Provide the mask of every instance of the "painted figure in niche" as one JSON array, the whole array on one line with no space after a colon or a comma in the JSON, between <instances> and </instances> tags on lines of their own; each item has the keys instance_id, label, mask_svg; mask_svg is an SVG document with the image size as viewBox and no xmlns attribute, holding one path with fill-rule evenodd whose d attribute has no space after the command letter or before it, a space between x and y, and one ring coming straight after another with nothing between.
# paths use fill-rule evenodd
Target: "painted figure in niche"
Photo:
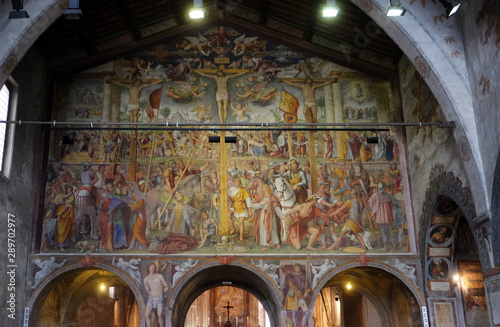
<instances>
[{"instance_id":1,"label":"painted figure in niche","mask_svg":"<svg viewBox=\"0 0 500 327\"><path fill-rule=\"evenodd\" d=\"M325 259L325 262L321 265L315 266L311 264L311 266L310 264L311 270L314 275L312 286L313 289L317 286L318 282L332 269L336 267L336 264L329 259Z\"/></svg>"},{"instance_id":2,"label":"painted figure in niche","mask_svg":"<svg viewBox=\"0 0 500 327\"><path fill-rule=\"evenodd\" d=\"M275 285L280 285L279 281L279 277L277 273L277 269L279 268L279 265L265 263L263 259L259 259L259 260L258 264L255 263L253 259L251 261L253 265L255 265L261 269L265 273L277 284Z\"/></svg>"},{"instance_id":3,"label":"painted figure in niche","mask_svg":"<svg viewBox=\"0 0 500 327\"><path fill-rule=\"evenodd\" d=\"M391 242L394 248L397 248L390 232L390 227L394 224L395 220L393 214L393 197L390 193L385 192L383 183L379 183L377 189L377 193L375 193L369 198L368 203L371 209L374 224L380 228L382 235L384 246L379 252L384 252L388 251L387 243Z\"/></svg>"},{"instance_id":4,"label":"painted figure in niche","mask_svg":"<svg viewBox=\"0 0 500 327\"><path fill-rule=\"evenodd\" d=\"M42 269L35 274L35 280L33 285L32 288L33 289L46 277L56 269L57 269L63 266L67 261L66 259L61 262L62 263L57 263L55 257L51 257L49 260L41 261L38 258L36 261L36 265Z\"/></svg>"},{"instance_id":5,"label":"painted figure in niche","mask_svg":"<svg viewBox=\"0 0 500 327\"><path fill-rule=\"evenodd\" d=\"M290 81L286 79L278 79L278 81L283 82L291 86L302 89L304 98L303 113L305 118L308 123L317 123L317 111L315 95L315 91L317 88L321 88L332 83L336 81L336 79L330 79L318 85L314 85L314 80L308 77L304 84L300 84Z\"/></svg>"},{"instance_id":6,"label":"painted figure in niche","mask_svg":"<svg viewBox=\"0 0 500 327\"><path fill-rule=\"evenodd\" d=\"M431 238L430 238L432 242L439 245L444 243L451 239L451 235L452 237L452 232L450 228L446 226L440 226L436 231L432 233Z\"/></svg>"},{"instance_id":7,"label":"painted figure in niche","mask_svg":"<svg viewBox=\"0 0 500 327\"><path fill-rule=\"evenodd\" d=\"M448 264L441 259L437 258L433 260L429 266L429 273L431 277L435 280L443 280L448 278L448 274L449 270L448 268Z\"/></svg>"},{"instance_id":8,"label":"painted figure in niche","mask_svg":"<svg viewBox=\"0 0 500 327\"><path fill-rule=\"evenodd\" d=\"M310 196L307 201L289 210L286 214L284 218L288 223L285 225L289 226L289 234L287 244L291 244L298 250L302 249L301 242L302 239L309 235L309 240L306 249L316 251L316 250L312 245L320 232L320 231L317 227L316 220L321 217L322 212L316 207L317 200L316 196Z\"/></svg>"},{"instance_id":9,"label":"painted figure in niche","mask_svg":"<svg viewBox=\"0 0 500 327\"><path fill-rule=\"evenodd\" d=\"M189 258L189 259L181 264L176 266L175 269L176 273L173 276L173 281L172 285L176 285L179 279L183 277L186 273L197 265L199 261L194 261L193 259Z\"/></svg>"},{"instance_id":10,"label":"painted figure in niche","mask_svg":"<svg viewBox=\"0 0 500 327\"><path fill-rule=\"evenodd\" d=\"M291 270L286 268L282 263L279 268L285 277L285 283L282 290L284 295L283 305L285 310L291 312L293 325L298 327L299 311L303 303L307 309L307 302L309 302L311 289L308 286L306 275L300 264L296 263ZM307 326L307 313L310 311L304 311L301 321L303 326Z\"/></svg>"},{"instance_id":11,"label":"painted figure in niche","mask_svg":"<svg viewBox=\"0 0 500 327\"><path fill-rule=\"evenodd\" d=\"M240 241L245 242L244 236L245 230L244 222L245 218L252 217L252 207L251 198L250 194L247 189L241 187L241 181L238 177L233 180L235 186L228 188L228 194L232 201L232 206L230 207L230 211L228 219L230 225L230 229L229 234L233 234L235 229L234 219L238 219L239 221L240 236L239 237Z\"/></svg>"},{"instance_id":12,"label":"painted figure in niche","mask_svg":"<svg viewBox=\"0 0 500 327\"><path fill-rule=\"evenodd\" d=\"M132 280L140 286L141 286L141 273L139 267L139 263L142 259L130 259L129 262L125 261L123 258L119 258L117 262L115 262L116 258L114 257L112 261L112 264L117 267L124 271L126 274L130 276Z\"/></svg>"},{"instance_id":13,"label":"painted figure in niche","mask_svg":"<svg viewBox=\"0 0 500 327\"><path fill-rule=\"evenodd\" d=\"M308 196L307 191L308 185L307 178L303 170L299 167L299 163L297 159L290 159L290 169L281 176L286 179L289 183L294 191L296 196L296 200L298 204L304 203Z\"/></svg>"},{"instance_id":14,"label":"painted figure in niche","mask_svg":"<svg viewBox=\"0 0 500 327\"><path fill-rule=\"evenodd\" d=\"M254 211L256 219L255 222L255 241L257 245L263 246L262 251L267 250L275 245L278 250L281 248L281 241L280 237L281 233L281 219L283 218L283 214L281 210L280 202L273 193L271 189L268 185L263 185L263 198L258 202L254 200L252 207Z\"/></svg>"},{"instance_id":15,"label":"painted figure in niche","mask_svg":"<svg viewBox=\"0 0 500 327\"><path fill-rule=\"evenodd\" d=\"M148 270L148 275L144 279L144 285L146 292L148 296L145 313L146 319L146 326L149 327L151 326L151 314L155 309L157 314L159 325L161 327L163 326L163 317L162 313L163 309L163 299L164 295L169 289L168 285L161 273L163 271L158 271L157 272L158 268L155 263L151 263L147 266Z\"/></svg>"},{"instance_id":16,"label":"painted figure in niche","mask_svg":"<svg viewBox=\"0 0 500 327\"><path fill-rule=\"evenodd\" d=\"M339 247L340 243L344 236L349 233L354 235L361 245L362 250L366 250L366 246L364 241L360 234L363 232L362 223L362 215L364 208L364 204L362 200L358 197L356 190L352 190L350 199L343 203L341 207L336 210L332 215L336 215L341 214L347 209L349 210L349 215L347 221L343 220L337 220L336 223L345 223L339 235L333 244L326 250L331 250L335 249ZM336 198L339 202L341 197L339 193L337 193ZM338 218L343 219L347 218L344 214ZM342 250L341 248L338 249Z\"/></svg>"},{"instance_id":17,"label":"painted figure in niche","mask_svg":"<svg viewBox=\"0 0 500 327\"><path fill-rule=\"evenodd\" d=\"M208 78L214 79L217 84L216 98L218 109L219 119L221 123L225 123L227 116L227 107L229 100L229 93L227 87L228 80L245 74L251 71L246 70L241 72L235 73L229 76L225 75L224 70L218 69L214 75L205 73L199 70L192 70L192 72L199 74Z\"/></svg>"},{"instance_id":18,"label":"painted figure in niche","mask_svg":"<svg viewBox=\"0 0 500 327\"><path fill-rule=\"evenodd\" d=\"M198 247L199 248L203 247L208 239L212 236L217 234L217 225L214 219L209 217L208 213L205 212L201 214L201 220L200 235L201 239L200 243Z\"/></svg>"},{"instance_id":19,"label":"painted figure in niche","mask_svg":"<svg viewBox=\"0 0 500 327\"><path fill-rule=\"evenodd\" d=\"M146 231L146 216L145 197L144 193L140 191L138 186L136 182L132 182L128 184L132 192L130 194L131 200L128 204L131 210L131 219L135 221L133 226L129 245L128 250L143 250L147 248Z\"/></svg>"}]
</instances>

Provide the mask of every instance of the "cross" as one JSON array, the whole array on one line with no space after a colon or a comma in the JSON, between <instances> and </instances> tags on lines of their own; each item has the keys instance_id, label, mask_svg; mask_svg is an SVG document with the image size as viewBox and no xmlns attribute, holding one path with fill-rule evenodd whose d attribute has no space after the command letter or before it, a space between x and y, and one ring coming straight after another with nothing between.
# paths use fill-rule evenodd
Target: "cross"
<instances>
[{"instance_id":1,"label":"cross","mask_svg":"<svg viewBox=\"0 0 500 327\"><path fill-rule=\"evenodd\" d=\"M227 313L228 323L229 321L229 316L230 318L229 314L229 310L232 308L234 308L234 306L230 306L229 303L230 302L227 302L227 306L223 306L223 308L227 309Z\"/></svg>"}]
</instances>

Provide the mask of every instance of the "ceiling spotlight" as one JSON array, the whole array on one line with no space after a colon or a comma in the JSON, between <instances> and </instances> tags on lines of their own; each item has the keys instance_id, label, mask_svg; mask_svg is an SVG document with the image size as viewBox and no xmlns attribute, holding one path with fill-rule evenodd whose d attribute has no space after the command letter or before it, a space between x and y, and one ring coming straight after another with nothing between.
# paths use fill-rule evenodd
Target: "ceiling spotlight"
<instances>
[{"instance_id":1,"label":"ceiling spotlight","mask_svg":"<svg viewBox=\"0 0 500 327\"><path fill-rule=\"evenodd\" d=\"M9 14L9 19L16 19L29 18L29 17L28 13L24 10L20 10L23 9L23 0L11 0L14 11L11 11Z\"/></svg>"},{"instance_id":2,"label":"ceiling spotlight","mask_svg":"<svg viewBox=\"0 0 500 327\"><path fill-rule=\"evenodd\" d=\"M406 9L402 6L401 5L399 0L391 0L390 3L390 5L387 11L387 16L393 17L396 16L402 16L406 13Z\"/></svg>"},{"instance_id":3,"label":"ceiling spotlight","mask_svg":"<svg viewBox=\"0 0 500 327\"><path fill-rule=\"evenodd\" d=\"M349 282L347 285L347 288L348 290L352 288L352 286Z\"/></svg>"},{"instance_id":4,"label":"ceiling spotlight","mask_svg":"<svg viewBox=\"0 0 500 327\"><path fill-rule=\"evenodd\" d=\"M339 11L339 9L336 5L336 1L334 0L329 0L325 1L327 2L326 6L323 9L323 17L327 17L325 18L332 17L336 17Z\"/></svg>"},{"instance_id":5,"label":"ceiling spotlight","mask_svg":"<svg viewBox=\"0 0 500 327\"><path fill-rule=\"evenodd\" d=\"M455 1L439 0L442 5L446 8L446 17L448 18L455 14L458 10L461 4L459 2Z\"/></svg>"},{"instance_id":6,"label":"ceiling spotlight","mask_svg":"<svg viewBox=\"0 0 500 327\"><path fill-rule=\"evenodd\" d=\"M65 19L71 19L75 20L80 19L83 17L83 14L80 8L79 7L79 0L70 0L69 8L63 12Z\"/></svg>"},{"instance_id":7,"label":"ceiling spotlight","mask_svg":"<svg viewBox=\"0 0 500 327\"><path fill-rule=\"evenodd\" d=\"M193 8L190 10L189 15L190 19L199 19L204 18L203 1L204 0L194 0Z\"/></svg>"},{"instance_id":8,"label":"ceiling spotlight","mask_svg":"<svg viewBox=\"0 0 500 327\"><path fill-rule=\"evenodd\" d=\"M103 282L100 286L101 291L104 291L106 288L105 284Z\"/></svg>"},{"instance_id":9,"label":"ceiling spotlight","mask_svg":"<svg viewBox=\"0 0 500 327\"><path fill-rule=\"evenodd\" d=\"M453 276L453 280L457 283L459 282L460 278L459 274L458 273Z\"/></svg>"}]
</instances>

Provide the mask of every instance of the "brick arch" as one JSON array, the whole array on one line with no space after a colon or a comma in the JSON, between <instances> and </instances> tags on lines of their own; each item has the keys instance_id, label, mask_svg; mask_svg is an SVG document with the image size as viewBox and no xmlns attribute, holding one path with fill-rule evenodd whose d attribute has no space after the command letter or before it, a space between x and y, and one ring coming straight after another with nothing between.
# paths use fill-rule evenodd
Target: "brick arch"
<instances>
[{"instance_id":1,"label":"brick arch","mask_svg":"<svg viewBox=\"0 0 500 327\"><path fill-rule=\"evenodd\" d=\"M110 264L95 261L93 267L82 267L82 263L78 262L68 264L54 271L50 274L33 290L28 299L25 307L29 309L30 313L29 321L30 325L38 321L39 312L43 305L47 295L63 280L70 275L81 272L92 270L104 270L112 273L116 275L125 282L135 296L141 317L144 315L145 309L145 303L140 290L132 279L120 269ZM141 318L141 327L145 327L145 320Z\"/></svg>"}]
</instances>

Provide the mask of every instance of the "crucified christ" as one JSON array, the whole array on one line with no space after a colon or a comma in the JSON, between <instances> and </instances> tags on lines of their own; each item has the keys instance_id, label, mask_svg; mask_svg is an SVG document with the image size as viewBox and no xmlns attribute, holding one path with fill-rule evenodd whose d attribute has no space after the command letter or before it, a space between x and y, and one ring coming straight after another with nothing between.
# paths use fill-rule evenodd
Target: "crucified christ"
<instances>
[{"instance_id":1,"label":"crucified christ","mask_svg":"<svg viewBox=\"0 0 500 327\"><path fill-rule=\"evenodd\" d=\"M303 112L305 118L308 123L317 123L317 110L315 98L315 90L317 89L338 81L338 78L320 79L313 79L309 78L305 80L301 79L287 79L281 78L277 81L283 82L291 86L302 89L304 98ZM295 83L303 81L305 82L303 84ZM315 86L314 83L323 82Z\"/></svg>"},{"instance_id":2,"label":"crucified christ","mask_svg":"<svg viewBox=\"0 0 500 327\"><path fill-rule=\"evenodd\" d=\"M229 79L243 75L247 73L251 72L251 70L242 70L244 71L233 69L217 69L214 74L209 74L205 73L203 69L191 69L191 72L195 73L215 80L217 84L216 99L218 107L218 112L219 118L221 123L225 123L227 116L227 108L229 100L229 93L227 87L227 83ZM226 72L232 72L234 71L239 71L229 76L224 74ZM211 70L204 70L207 71L213 71Z\"/></svg>"}]
</instances>

